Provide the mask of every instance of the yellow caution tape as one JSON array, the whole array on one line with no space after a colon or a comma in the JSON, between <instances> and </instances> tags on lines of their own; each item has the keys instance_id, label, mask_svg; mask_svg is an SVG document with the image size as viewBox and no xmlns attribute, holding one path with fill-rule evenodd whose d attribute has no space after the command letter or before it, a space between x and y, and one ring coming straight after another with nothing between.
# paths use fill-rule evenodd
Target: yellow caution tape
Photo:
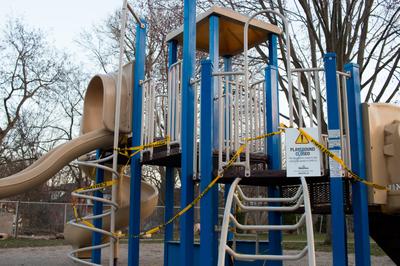
<instances>
[{"instance_id":1,"label":"yellow caution tape","mask_svg":"<svg viewBox=\"0 0 400 266\"><path fill-rule=\"evenodd\" d=\"M352 178L356 181L360 182L366 185L374 188L380 190L389 190L384 186L365 180L352 171L345 163L342 159L332 152L327 148L316 140L311 136L304 130L300 128L298 128L298 129L303 136L304 136L311 142L322 152L327 155L341 165L342 167L349 175Z\"/></svg>"},{"instance_id":2,"label":"yellow caution tape","mask_svg":"<svg viewBox=\"0 0 400 266\"><path fill-rule=\"evenodd\" d=\"M270 137L284 133L283 129L278 131L265 134L252 138L247 138L243 140L247 143L241 145L232 157L228 162L224 169L216 176L198 196L190 203L182 209L166 222L143 232L137 235L134 235L131 237L136 238L149 234L153 234L158 232L166 226L170 224L180 217L196 205L211 189L215 185L219 179L223 177L224 172L233 165L235 161L239 158L240 154L244 151L246 147L248 142L256 140ZM122 234L118 234L117 237L126 236Z\"/></svg>"}]
</instances>

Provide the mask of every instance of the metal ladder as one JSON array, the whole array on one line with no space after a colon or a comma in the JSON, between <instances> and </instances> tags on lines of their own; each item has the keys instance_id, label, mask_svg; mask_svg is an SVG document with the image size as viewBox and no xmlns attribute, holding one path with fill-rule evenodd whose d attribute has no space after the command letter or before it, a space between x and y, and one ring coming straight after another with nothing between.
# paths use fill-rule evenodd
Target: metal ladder
<instances>
[{"instance_id":1,"label":"metal ladder","mask_svg":"<svg viewBox=\"0 0 400 266\"><path fill-rule=\"evenodd\" d=\"M314 241L312 217L309 194L307 184L305 178L301 177L301 184L294 196L287 198L250 198L245 195L239 185L241 178L236 178L230 188L226 201L220 237L218 261L218 266L224 266L226 253L227 253L235 259L243 261L266 260L282 261L289 260L299 260L308 253L308 265L316 266L315 257ZM285 254L281 255L251 254L245 254L236 252L234 247L230 247L227 242L228 234L230 227L237 228L243 230L252 230L257 232L262 231L266 232L271 231L278 231L295 230L304 225L305 224L307 236L307 245L299 253L292 255ZM297 223L288 225L246 225L239 223L232 212L233 205L237 205L242 212L291 212L303 207L305 211ZM250 204L257 205L263 203L285 203L285 206L253 206Z\"/></svg>"}]
</instances>

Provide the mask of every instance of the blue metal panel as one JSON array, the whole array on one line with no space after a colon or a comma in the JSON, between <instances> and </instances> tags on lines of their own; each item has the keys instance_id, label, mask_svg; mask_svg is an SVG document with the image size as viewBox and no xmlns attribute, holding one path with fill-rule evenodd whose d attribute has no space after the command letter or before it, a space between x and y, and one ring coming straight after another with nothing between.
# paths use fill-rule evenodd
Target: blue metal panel
<instances>
[{"instance_id":1,"label":"blue metal panel","mask_svg":"<svg viewBox=\"0 0 400 266\"><path fill-rule=\"evenodd\" d=\"M349 132L350 139L352 170L361 177L365 177L366 175L365 154L362 113L360 93L360 79L359 66L355 64L345 64L345 71L350 73L351 77L347 79L347 92ZM359 182L357 182L352 184L352 200L354 216L354 237L355 249L356 265L371 265L370 256L369 225L368 218L368 209L367 186Z\"/></svg>"},{"instance_id":2,"label":"blue metal panel","mask_svg":"<svg viewBox=\"0 0 400 266\"><path fill-rule=\"evenodd\" d=\"M194 196L193 171L193 155L194 133L194 88L189 84L194 75L195 67L196 33L196 0L184 0L184 24L183 63L182 86L182 113L181 148L182 152L181 169L181 207L183 208L193 201ZM193 265L193 242L194 238L193 229L193 209L189 209L180 219L180 228L181 250L180 255L181 261L181 265Z\"/></svg>"},{"instance_id":3,"label":"blue metal panel","mask_svg":"<svg viewBox=\"0 0 400 266\"><path fill-rule=\"evenodd\" d=\"M128 258L128 263L130 266L139 265L139 237L134 237L140 233L140 227L141 177L141 173L140 152L131 158L131 168L130 172L131 176L130 183L130 197L129 220L129 235ZM136 48L134 73L133 96L132 135L132 146L139 146L141 138L142 118L142 89L140 84L140 80L144 80L145 68L145 60L146 32L147 24L143 19L144 28L141 28L140 24L137 24L136 29Z\"/></svg>"},{"instance_id":4,"label":"blue metal panel","mask_svg":"<svg viewBox=\"0 0 400 266\"><path fill-rule=\"evenodd\" d=\"M332 218L332 247L333 265L337 266L342 265L347 265L347 250L346 231L343 194L344 194L342 176L331 176L330 181L331 208ZM328 125L329 135L333 132L339 130L340 121L339 118L339 111L338 98L339 100L336 72L336 53L328 53L324 55L325 74L326 78L327 98ZM340 146L334 148L340 150Z\"/></svg>"},{"instance_id":5,"label":"blue metal panel","mask_svg":"<svg viewBox=\"0 0 400 266\"><path fill-rule=\"evenodd\" d=\"M173 40L168 42L168 65L169 67L173 64L177 62L177 41Z\"/></svg>"},{"instance_id":6,"label":"blue metal panel","mask_svg":"<svg viewBox=\"0 0 400 266\"><path fill-rule=\"evenodd\" d=\"M214 71L218 71L219 69L219 20L218 16L212 15L209 19L209 57L211 61L214 68ZM213 134L213 145L214 149L218 149L219 142L218 135L219 127L219 123L220 123L218 118L219 114L219 105L214 103L213 116L214 123ZM212 90L214 94L214 99L218 99L218 79L213 77L212 80Z\"/></svg>"},{"instance_id":7,"label":"blue metal panel","mask_svg":"<svg viewBox=\"0 0 400 266\"><path fill-rule=\"evenodd\" d=\"M170 254L168 258L168 265L177 266L186 266L184 263L183 265L181 259L180 261L181 253L181 243L176 241L171 241L167 243L168 253ZM199 260L200 254L200 246L197 242L192 245L193 253L193 264L189 264L192 266L202 266L204 265L200 264L200 258Z\"/></svg>"},{"instance_id":8,"label":"blue metal panel","mask_svg":"<svg viewBox=\"0 0 400 266\"><path fill-rule=\"evenodd\" d=\"M165 189L165 206L164 221L166 222L173 216L174 206L174 167L166 167L166 177L165 175L166 180ZM168 265L168 258L169 254L167 245L168 241L173 240L173 233L174 223L169 223L171 224L166 225L165 229L164 242L164 265ZM168 66L170 66L177 61L177 41L169 41L168 44Z\"/></svg>"},{"instance_id":9,"label":"blue metal panel","mask_svg":"<svg viewBox=\"0 0 400 266\"><path fill-rule=\"evenodd\" d=\"M165 192L165 206L164 221L167 222L171 217L172 219L174 208L174 168L172 167L166 167L166 174L165 179L166 177ZM168 241L174 240L173 239L173 223L169 223L165 228L164 243L164 265L168 265L168 259L169 255L167 245Z\"/></svg>"},{"instance_id":10,"label":"blue metal panel","mask_svg":"<svg viewBox=\"0 0 400 266\"><path fill-rule=\"evenodd\" d=\"M277 55L277 35L271 33L269 40L269 64L265 71L266 109L266 128L267 132L273 132L278 130L279 126L279 97L278 78ZM279 135L267 138L267 152L270 162L269 169L273 169L276 170L281 169L281 139ZM268 235L270 245L269 254L278 255L282 255L282 235L281 231L270 231ZM278 225L282 223L282 218L280 212L271 212L268 216L268 223L272 225ZM268 186L268 197L279 197L280 193L279 188L275 186ZM282 261L268 261L267 265L279 266L282 265ZM279 205L274 202L269 205Z\"/></svg>"},{"instance_id":11,"label":"blue metal panel","mask_svg":"<svg viewBox=\"0 0 400 266\"><path fill-rule=\"evenodd\" d=\"M92 250L92 263L100 264L101 262L101 249L95 249L97 250ZM93 214L96 215L101 214L103 211L103 203L99 201L95 201L94 203L93 210ZM96 184L104 182L104 170L99 168L96 168L96 176L95 180ZM92 245L94 246L99 245L101 244L102 234L100 233L93 232L92 235ZM94 219L93 224L96 228L102 228L102 218L97 218L99 219ZM95 191L93 196L101 198L103 197L103 193L100 191ZM100 159L101 155L101 151L99 148L96 152L96 159Z\"/></svg>"},{"instance_id":12,"label":"blue metal panel","mask_svg":"<svg viewBox=\"0 0 400 266\"><path fill-rule=\"evenodd\" d=\"M213 114L208 110L212 110L213 106L212 76L213 66L211 60L203 60L201 64L201 98L200 109L201 113L200 130L200 152L201 156L200 165L200 176L201 174L200 185L201 191L205 190L213 178L213 148L212 144L213 130ZM215 231L215 227L218 221L218 200L217 187L214 186L202 199L200 203L200 220L201 224L200 239L201 243L200 248L200 265L216 265L217 259L217 235Z\"/></svg>"}]
</instances>

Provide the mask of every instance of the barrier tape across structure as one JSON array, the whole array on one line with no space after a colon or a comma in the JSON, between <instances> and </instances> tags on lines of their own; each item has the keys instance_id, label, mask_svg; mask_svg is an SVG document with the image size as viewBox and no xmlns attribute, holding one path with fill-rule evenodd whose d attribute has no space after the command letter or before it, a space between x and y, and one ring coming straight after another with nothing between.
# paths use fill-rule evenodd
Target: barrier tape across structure
<instances>
[{"instance_id":1,"label":"barrier tape across structure","mask_svg":"<svg viewBox=\"0 0 400 266\"><path fill-rule=\"evenodd\" d=\"M245 148L249 142L270 137L284 133L286 126L281 123L281 129L278 131L265 134L255 137L242 139L246 142L240 146L224 168L207 186L194 200L168 220L169 221L142 232L137 235L133 235L134 238L140 237L148 234L152 234L158 232L162 229L176 220L197 204L209 191L223 175L226 170L231 167L245 149ZM353 172L345 163L342 159L333 153L321 143L316 140L301 128L298 128L299 132L318 148L320 151L339 163L348 174L347 178L350 178L357 182L360 182L368 186L381 190L387 190L386 186L379 185L362 178ZM170 139L168 136L165 139L139 146L126 148L118 148L119 153L124 156L128 157L128 161L124 168L120 171L123 171L129 163L130 159L135 155L146 148L157 147L168 144ZM80 188L74 191L80 192L91 189L103 187L103 188L111 186L117 182L117 180L113 180L104 182L84 188ZM76 210L76 206L73 204L75 219L89 225L89 226L94 227L91 223L79 217L79 216ZM122 237L127 236L124 234L116 234L116 237ZM129 155L128 151L135 151Z\"/></svg>"}]
</instances>

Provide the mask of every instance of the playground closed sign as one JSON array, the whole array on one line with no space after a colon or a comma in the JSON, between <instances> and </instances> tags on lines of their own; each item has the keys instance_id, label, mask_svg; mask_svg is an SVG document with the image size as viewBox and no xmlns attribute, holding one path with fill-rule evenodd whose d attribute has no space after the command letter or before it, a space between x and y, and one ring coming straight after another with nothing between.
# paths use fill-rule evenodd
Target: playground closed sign
<instances>
[{"instance_id":1,"label":"playground closed sign","mask_svg":"<svg viewBox=\"0 0 400 266\"><path fill-rule=\"evenodd\" d=\"M285 135L286 137L286 155L287 175L288 177L313 176L321 176L321 154L318 148L312 143L304 136L300 133L298 129L288 128ZM319 138L317 128L303 128L309 135L315 139Z\"/></svg>"}]
</instances>

